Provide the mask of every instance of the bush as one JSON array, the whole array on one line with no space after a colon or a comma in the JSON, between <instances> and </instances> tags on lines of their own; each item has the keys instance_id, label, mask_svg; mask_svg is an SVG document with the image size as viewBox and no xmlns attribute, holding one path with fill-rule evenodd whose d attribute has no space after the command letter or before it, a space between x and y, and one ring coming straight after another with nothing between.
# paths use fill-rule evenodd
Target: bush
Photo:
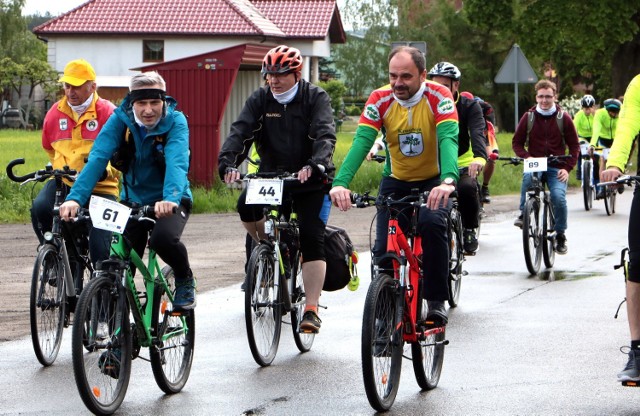
<instances>
[{"instance_id":1,"label":"bush","mask_svg":"<svg viewBox=\"0 0 640 416\"><path fill-rule=\"evenodd\" d=\"M349 116L360 116L362 112L362 108L355 105L351 105L347 107L346 107L344 111L345 111L345 114Z\"/></svg>"}]
</instances>

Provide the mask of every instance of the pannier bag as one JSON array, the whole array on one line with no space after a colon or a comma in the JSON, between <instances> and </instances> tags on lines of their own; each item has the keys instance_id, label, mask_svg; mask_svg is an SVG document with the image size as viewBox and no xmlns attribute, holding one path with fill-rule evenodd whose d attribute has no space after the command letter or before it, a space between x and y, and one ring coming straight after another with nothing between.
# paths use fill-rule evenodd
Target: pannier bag
<instances>
[{"instance_id":1,"label":"pannier bag","mask_svg":"<svg viewBox=\"0 0 640 416\"><path fill-rule=\"evenodd\" d=\"M357 266L358 256L357 252L353 249L353 245L345 229L329 225L325 227L325 242L326 272L323 290L328 291L334 291L339 290L347 286L350 290L355 291L359 285L359 279L357 273Z\"/></svg>"}]
</instances>

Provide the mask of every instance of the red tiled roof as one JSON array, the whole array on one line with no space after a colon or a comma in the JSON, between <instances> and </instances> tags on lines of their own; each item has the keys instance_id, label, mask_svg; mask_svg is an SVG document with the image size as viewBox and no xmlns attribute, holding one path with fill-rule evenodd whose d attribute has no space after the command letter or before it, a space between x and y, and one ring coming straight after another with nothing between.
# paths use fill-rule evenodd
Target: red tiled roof
<instances>
[{"instance_id":1,"label":"red tiled roof","mask_svg":"<svg viewBox=\"0 0 640 416\"><path fill-rule=\"evenodd\" d=\"M298 38L313 38L322 39L328 35L334 12L337 13L336 0L90 0L72 10L35 28L33 32L39 35L58 34L139 34L264 36Z\"/></svg>"}]
</instances>

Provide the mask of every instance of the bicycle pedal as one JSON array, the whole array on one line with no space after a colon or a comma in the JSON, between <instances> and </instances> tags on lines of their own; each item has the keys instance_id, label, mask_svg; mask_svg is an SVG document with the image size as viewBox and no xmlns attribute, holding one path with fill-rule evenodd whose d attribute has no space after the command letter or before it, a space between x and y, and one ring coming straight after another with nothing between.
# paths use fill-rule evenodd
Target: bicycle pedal
<instances>
[{"instance_id":1,"label":"bicycle pedal","mask_svg":"<svg viewBox=\"0 0 640 416\"><path fill-rule=\"evenodd\" d=\"M172 310L168 312L169 316L189 316L192 310Z\"/></svg>"},{"instance_id":2,"label":"bicycle pedal","mask_svg":"<svg viewBox=\"0 0 640 416\"><path fill-rule=\"evenodd\" d=\"M635 381L629 380L630 381L625 381L621 382L622 386L629 387L640 387L640 383L639 381Z\"/></svg>"},{"instance_id":3,"label":"bicycle pedal","mask_svg":"<svg viewBox=\"0 0 640 416\"><path fill-rule=\"evenodd\" d=\"M477 252L478 251L470 252L465 251L464 254L466 256L475 256Z\"/></svg>"}]
</instances>

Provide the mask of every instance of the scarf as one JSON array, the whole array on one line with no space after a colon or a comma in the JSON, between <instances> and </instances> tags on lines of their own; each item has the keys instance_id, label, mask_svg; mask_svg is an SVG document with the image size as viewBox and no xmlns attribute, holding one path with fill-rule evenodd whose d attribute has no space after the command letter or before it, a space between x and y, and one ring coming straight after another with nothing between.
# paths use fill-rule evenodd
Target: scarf
<instances>
[{"instance_id":1,"label":"scarf","mask_svg":"<svg viewBox=\"0 0 640 416\"><path fill-rule=\"evenodd\" d=\"M406 100L402 100L398 98L395 94L396 93L393 94L394 98L401 106L406 108L410 108L416 105L422 98L424 91L426 87L425 83L422 83L420 88L415 95Z\"/></svg>"},{"instance_id":2,"label":"scarf","mask_svg":"<svg viewBox=\"0 0 640 416\"><path fill-rule=\"evenodd\" d=\"M544 116L549 116L553 115L556 111L556 106L555 102L549 110L542 110L539 104L536 107L536 111L540 114Z\"/></svg>"},{"instance_id":3,"label":"scarf","mask_svg":"<svg viewBox=\"0 0 640 416\"><path fill-rule=\"evenodd\" d=\"M298 91L299 83L296 83L291 89L285 92L278 94L272 92L274 97L278 103L282 104L283 105L287 104L292 101Z\"/></svg>"},{"instance_id":4,"label":"scarf","mask_svg":"<svg viewBox=\"0 0 640 416\"><path fill-rule=\"evenodd\" d=\"M78 114L78 118L84 114L91 104L93 100L94 96L93 92L86 101L81 104L76 106L72 105L69 103L70 108L77 114Z\"/></svg>"}]
</instances>

